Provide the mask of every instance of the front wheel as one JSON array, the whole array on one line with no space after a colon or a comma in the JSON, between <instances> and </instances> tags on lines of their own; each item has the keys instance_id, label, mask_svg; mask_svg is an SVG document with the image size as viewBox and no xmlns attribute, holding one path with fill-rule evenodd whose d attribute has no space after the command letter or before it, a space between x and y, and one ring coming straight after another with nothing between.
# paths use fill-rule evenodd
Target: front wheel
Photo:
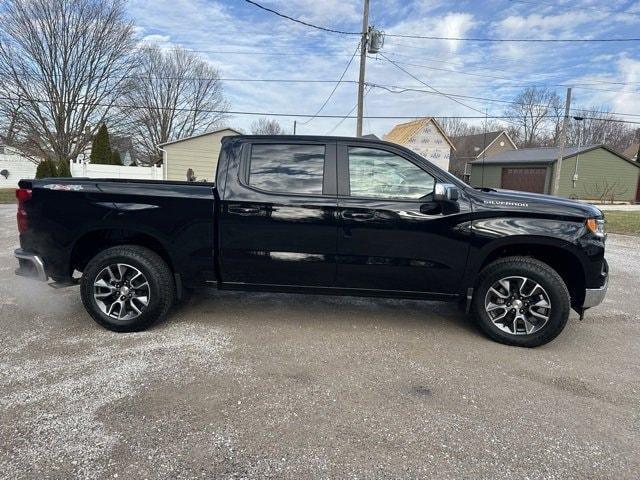
<instances>
[{"instance_id":1,"label":"front wheel","mask_svg":"<svg viewBox=\"0 0 640 480\"><path fill-rule=\"evenodd\" d=\"M478 279L473 300L473 311L477 325L489 337L503 344L526 347L534 347L548 343L561 333L567 322L570 310L570 297L565 283L555 270L541 261L527 257L507 257L495 261L482 270Z\"/></svg>"},{"instance_id":2,"label":"front wheel","mask_svg":"<svg viewBox=\"0 0 640 480\"><path fill-rule=\"evenodd\" d=\"M175 293L175 284L171 271L165 261L153 251L143 247L132 245L122 245L106 249L98 254L88 262L81 279L81 297L86 310L97 323L110 330L120 332L140 331L165 318L174 301Z\"/></svg>"}]
</instances>

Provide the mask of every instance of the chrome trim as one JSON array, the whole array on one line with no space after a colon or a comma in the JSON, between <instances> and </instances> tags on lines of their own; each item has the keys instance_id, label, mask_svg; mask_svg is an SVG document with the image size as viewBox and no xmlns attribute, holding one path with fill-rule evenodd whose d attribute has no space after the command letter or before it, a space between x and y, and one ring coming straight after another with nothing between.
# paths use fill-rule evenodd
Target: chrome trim
<instances>
[{"instance_id":1,"label":"chrome trim","mask_svg":"<svg viewBox=\"0 0 640 480\"><path fill-rule=\"evenodd\" d=\"M607 277L603 286L599 288L595 289L585 289L585 297L582 308L586 309L594 307L598 305L603 301L607 291L608 287L608 277Z\"/></svg>"},{"instance_id":2,"label":"chrome trim","mask_svg":"<svg viewBox=\"0 0 640 480\"><path fill-rule=\"evenodd\" d=\"M16 249L14 252L14 256L19 259L24 260L30 262L34 266L36 273L36 277L30 277L30 276L21 274L19 268L15 273L22 276L27 276L31 278L36 278L37 280L46 282L49 279L45 271L44 264L40 256L26 252L21 249Z\"/></svg>"}]
</instances>

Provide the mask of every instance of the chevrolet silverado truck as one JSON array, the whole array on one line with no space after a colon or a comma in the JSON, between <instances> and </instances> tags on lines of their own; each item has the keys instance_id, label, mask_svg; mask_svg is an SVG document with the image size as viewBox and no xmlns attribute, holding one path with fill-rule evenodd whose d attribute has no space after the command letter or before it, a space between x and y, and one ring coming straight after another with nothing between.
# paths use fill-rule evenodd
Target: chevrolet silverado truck
<instances>
[{"instance_id":1,"label":"chevrolet silverado truck","mask_svg":"<svg viewBox=\"0 0 640 480\"><path fill-rule=\"evenodd\" d=\"M580 316L603 300L608 282L603 214L594 206L539 194L471 187L406 148L382 141L359 138L295 136L236 136L223 138L214 183L77 178L21 180L17 192L20 248L14 251L19 263L17 274L51 282L54 288L79 284L82 301L89 315L100 325L117 332L142 330L165 318L184 291L204 285L226 290L287 292L458 301L471 313L479 329L492 339L510 345L533 347L552 341L563 329L573 308Z\"/></svg>"}]
</instances>

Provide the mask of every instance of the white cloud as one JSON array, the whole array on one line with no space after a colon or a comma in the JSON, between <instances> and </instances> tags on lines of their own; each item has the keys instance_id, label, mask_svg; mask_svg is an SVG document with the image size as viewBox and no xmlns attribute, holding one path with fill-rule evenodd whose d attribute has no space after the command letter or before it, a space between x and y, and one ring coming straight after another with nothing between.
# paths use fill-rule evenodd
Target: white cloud
<instances>
[{"instance_id":1,"label":"white cloud","mask_svg":"<svg viewBox=\"0 0 640 480\"><path fill-rule=\"evenodd\" d=\"M310 22L319 24L323 26L330 26L336 23L342 23L347 19L356 19L362 15L362 2L359 0L324 0L320 1L316 0L278 0L272 3L275 9L293 17Z\"/></svg>"},{"instance_id":2,"label":"white cloud","mask_svg":"<svg viewBox=\"0 0 640 480\"><path fill-rule=\"evenodd\" d=\"M222 78L275 79L291 78L333 80L339 78L359 38L320 32L261 11L242 1L204 0L130 0L129 10L139 30L140 37L167 45L178 45L195 50L219 69ZM436 41L387 37L384 53L400 61L425 67L402 65L419 78L445 92L510 100L525 83L568 83L586 79L620 81L637 77L637 54L634 44L482 44L470 42ZM574 10L571 1L547 8L501 0L455 3L438 0L374 0L371 9L371 21L389 33L412 33L422 35L452 37L535 37L636 36L634 29L624 32L616 15L608 16L606 22L601 21L603 15L585 8ZM333 88L334 83L267 83L225 82L225 90L233 110L303 113L315 113ZM414 92L396 94L373 89L365 99L365 113L371 115L478 115L445 97ZM319 25L347 30L360 30L362 0L263 0L266 6ZM369 59L367 63L367 80L374 83L427 88L385 61ZM616 110L638 112L637 95L621 95L611 92L592 92L576 89L576 98L596 104L606 103ZM356 87L352 83L340 86L322 113L344 115L356 104ZM324 134L340 120L318 118L306 126L299 126L299 133ZM365 130L381 135L401 120L382 119L365 121ZM504 104L462 100L470 105L493 114L501 114ZM235 116L228 121L231 126L247 129L255 117ZM348 135L355 133L355 120L346 120L335 133ZM345 79L357 79L358 61L356 57ZM278 119L290 131L293 117ZM604 84L604 90L622 90L620 86ZM244 51L248 54L215 53Z\"/></svg>"}]
</instances>

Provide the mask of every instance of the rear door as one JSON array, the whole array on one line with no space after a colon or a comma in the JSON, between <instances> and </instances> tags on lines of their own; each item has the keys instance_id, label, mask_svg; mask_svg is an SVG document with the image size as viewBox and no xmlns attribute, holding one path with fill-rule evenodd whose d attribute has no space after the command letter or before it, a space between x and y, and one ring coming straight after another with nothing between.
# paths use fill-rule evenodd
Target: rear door
<instances>
[{"instance_id":1,"label":"rear door","mask_svg":"<svg viewBox=\"0 0 640 480\"><path fill-rule=\"evenodd\" d=\"M287 140L258 140L243 145L238 155L230 159L220 212L220 256L221 274L225 283L256 284L279 286L331 286L335 283L336 265L337 204L336 179L336 144L316 141Z\"/></svg>"},{"instance_id":2,"label":"rear door","mask_svg":"<svg viewBox=\"0 0 640 480\"><path fill-rule=\"evenodd\" d=\"M469 218L470 206L462 191L456 213L444 213L441 205L432 199L438 172L432 165L391 146L359 143L355 141L339 145L338 182L338 210L339 218L338 241L338 285L347 288L407 292L456 293L466 261L469 244L468 230L460 223Z\"/></svg>"}]
</instances>

